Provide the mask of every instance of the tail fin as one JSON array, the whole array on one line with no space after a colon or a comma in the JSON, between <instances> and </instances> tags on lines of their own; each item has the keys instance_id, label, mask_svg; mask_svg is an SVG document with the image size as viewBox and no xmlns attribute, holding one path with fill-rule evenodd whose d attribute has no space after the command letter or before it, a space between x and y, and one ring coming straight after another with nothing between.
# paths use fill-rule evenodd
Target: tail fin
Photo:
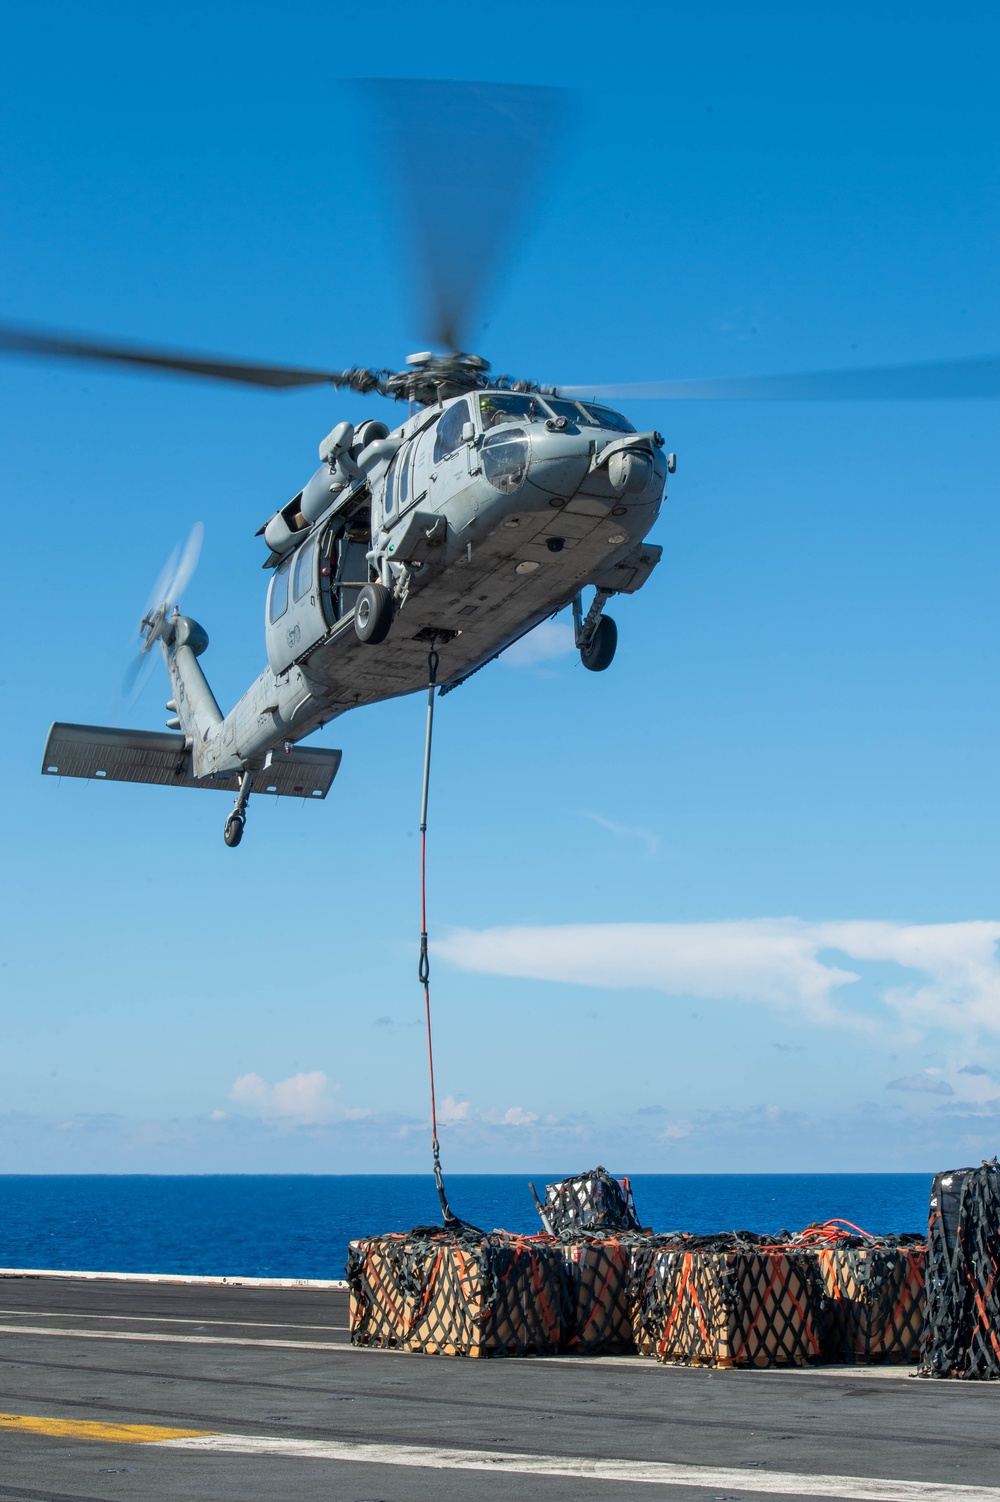
<instances>
[{"instance_id":1,"label":"tail fin","mask_svg":"<svg viewBox=\"0 0 1000 1502\"><path fill-rule=\"evenodd\" d=\"M161 635L161 645L172 688L178 723L194 750L194 770L202 775L212 766L204 753L212 733L223 721L223 715L197 659L208 647L208 635L199 624L187 616L174 616Z\"/></svg>"}]
</instances>

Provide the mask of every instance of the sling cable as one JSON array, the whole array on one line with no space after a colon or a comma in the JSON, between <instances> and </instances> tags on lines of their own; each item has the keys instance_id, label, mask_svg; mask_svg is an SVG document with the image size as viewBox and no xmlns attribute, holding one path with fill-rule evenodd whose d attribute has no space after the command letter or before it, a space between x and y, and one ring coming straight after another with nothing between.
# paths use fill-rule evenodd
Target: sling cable
<instances>
[{"instance_id":1,"label":"sling cable","mask_svg":"<svg viewBox=\"0 0 1000 1502\"><path fill-rule=\"evenodd\" d=\"M441 1169L437 1122L429 977L430 973L428 947L426 860L429 785L434 713L439 657L432 644L428 659L428 696L420 826L420 840L421 926L418 977L424 992L428 1058L431 1114L433 1172L446 1230L464 1228L467 1224L454 1214L448 1203Z\"/></svg>"}]
</instances>

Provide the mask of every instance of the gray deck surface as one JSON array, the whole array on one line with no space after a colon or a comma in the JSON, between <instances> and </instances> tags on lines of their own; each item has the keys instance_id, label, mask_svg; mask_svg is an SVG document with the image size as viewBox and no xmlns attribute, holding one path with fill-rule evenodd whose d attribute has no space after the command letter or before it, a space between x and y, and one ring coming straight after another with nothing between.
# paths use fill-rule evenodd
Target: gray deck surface
<instances>
[{"instance_id":1,"label":"gray deck surface","mask_svg":"<svg viewBox=\"0 0 1000 1502\"><path fill-rule=\"evenodd\" d=\"M931 1382L898 1371L720 1372L666 1367L638 1358L467 1361L357 1350L348 1345L346 1293L338 1290L216 1287L0 1277L0 1409L6 1414L222 1431L228 1435L352 1441L557 1456L681 1462L745 1472L737 1488L482 1472L324 1458L184 1452L154 1445L25 1433L7 1424L0 1433L0 1499L59 1502L75 1499L268 1499L338 1502L528 1502L638 1502L644 1498L753 1501L776 1492L751 1488L755 1470L944 1483L948 1488L1000 1486L1000 1385Z\"/></svg>"}]
</instances>

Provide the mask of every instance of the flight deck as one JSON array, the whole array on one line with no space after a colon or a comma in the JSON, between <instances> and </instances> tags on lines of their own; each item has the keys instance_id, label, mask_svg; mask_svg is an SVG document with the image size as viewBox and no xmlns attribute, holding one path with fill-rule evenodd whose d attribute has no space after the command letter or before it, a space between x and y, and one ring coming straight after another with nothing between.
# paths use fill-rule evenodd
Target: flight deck
<instances>
[{"instance_id":1,"label":"flight deck","mask_svg":"<svg viewBox=\"0 0 1000 1502\"><path fill-rule=\"evenodd\" d=\"M467 1502L637 1502L659 1496L677 1502L745 1502L771 1497L877 1499L892 1502L1000 1502L1000 1384L921 1379L911 1365L717 1371L668 1365L638 1356L452 1359L357 1348L350 1345L348 1295L344 1286L9 1274L0 1275L0 1499L20 1502L162 1502L179 1497L224 1502Z\"/></svg>"}]
</instances>

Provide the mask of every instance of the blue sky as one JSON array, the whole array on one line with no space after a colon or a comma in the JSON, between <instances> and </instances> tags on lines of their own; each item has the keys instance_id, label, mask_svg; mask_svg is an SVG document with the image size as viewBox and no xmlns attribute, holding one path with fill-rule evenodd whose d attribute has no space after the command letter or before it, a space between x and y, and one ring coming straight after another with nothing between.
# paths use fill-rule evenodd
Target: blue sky
<instances>
[{"instance_id":1,"label":"blue sky","mask_svg":"<svg viewBox=\"0 0 1000 1502\"><path fill-rule=\"evenodd\" d=\"M446 1166L468 1171L574 1169L601 1159L627 1171L930 1169L996 1152L1000 1113L1000 1042L998 432L995 402L629 405L680 457L655 533L665 560L642 594L616 603L619 657L604 676L581 670L560 622L441 702L432 802L431 888L438 1069ZM293 363L396 365L419 344L405 264L348 77L368 73L562 84L577 90L574 123L472 342L498 369L563 383L750 374L991 354L1000 349L996 8L985 5L671 6L377 5L367 13L314 4L8 7L1 29L0 273L3 317ZM238 853L221 843L226 798L42 780L37 767L50 720L108 721L136 617L168 552L201 519L207 542L185 604L212 636L204 667L226 708L263 664L260 523L309 476L318 440L338 419L387 414L383 403L321 391L282 396L10 361L0 366L7 575L3 593L5 846L0 1168L4 1171L420 1171L427 1161L424 1059L415 949L422 700L413 698L342 719L319 738L345 750L339 781L322 807L256 802ZM441 161L440 192L488 215L491 178L505 169L484 143L480 178L454 181ZM158 675L129 718L156 728L167 683Z\"/></svg>"}]
</instances>

